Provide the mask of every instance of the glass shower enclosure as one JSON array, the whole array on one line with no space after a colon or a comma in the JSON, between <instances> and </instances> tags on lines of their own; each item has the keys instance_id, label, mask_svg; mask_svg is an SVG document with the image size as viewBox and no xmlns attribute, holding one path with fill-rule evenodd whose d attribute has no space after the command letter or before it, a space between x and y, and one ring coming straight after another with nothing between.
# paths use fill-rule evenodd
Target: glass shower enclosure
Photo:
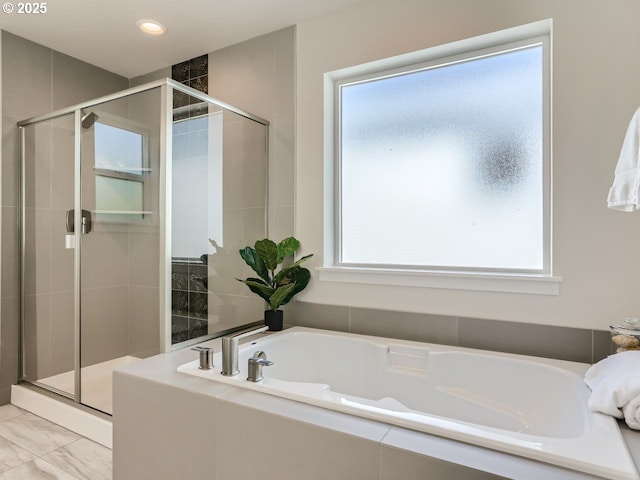
<instances>
[{"instance_id":1,"label":"glass shower enclosure","mask_svg":"<svg viewBox=\"0 0 640 480\"><path fill-rule=\"evenodd\" d=\"M236 250L266 234L267 159L268 122L167 78L48 114L19 122L21 167L21 325L22 351L21 380L64 396L105 413L112 413L111 375L114 368L162 352L217 336L260 318L262 308L228 280L245 273Z\"/></svg>"}]
</instances>

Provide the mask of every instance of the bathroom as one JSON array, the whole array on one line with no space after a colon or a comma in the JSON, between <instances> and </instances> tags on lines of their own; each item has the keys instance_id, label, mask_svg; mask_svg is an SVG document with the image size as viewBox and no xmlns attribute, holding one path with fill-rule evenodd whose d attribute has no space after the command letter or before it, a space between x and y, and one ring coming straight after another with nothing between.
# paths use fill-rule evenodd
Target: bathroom
<instances>
[{"instance_id":1,"label":"bathroom","mask_svg":"<svg viewBox=\"0 0 640 480\"><path fill-rule=\"evenodd\" d=\"M640 264L640 252L635 247L640 229L635 217L606 209L606 198L628 121L640 103L638 95L640 33L635 25L639 8L636 1L622 0L606 3L593 0L518 2L504 0L410 1L363 1L338 11L223 48L206 49L176 60L176 64L208 52L208 94L270 121L269 237L278 239L295 234L307 252L315 254L311 267L322 267L324 246L323 203L323 116L323 73L548 18L553 18L553 274L561 278L558 295L546 295L319 281L316 272L309 288L285 309L288 322L304 326L542 356L591 363L610 354L609 325L638 312L636 266ZM19 358L19 279L17 217L18 162L14 128L17 121L169 75L171 66L126 77L105 72L83 62L2 33L3 177L0 402L9 403L11 386L17 381Z\"/></svg>"}]
</instances>

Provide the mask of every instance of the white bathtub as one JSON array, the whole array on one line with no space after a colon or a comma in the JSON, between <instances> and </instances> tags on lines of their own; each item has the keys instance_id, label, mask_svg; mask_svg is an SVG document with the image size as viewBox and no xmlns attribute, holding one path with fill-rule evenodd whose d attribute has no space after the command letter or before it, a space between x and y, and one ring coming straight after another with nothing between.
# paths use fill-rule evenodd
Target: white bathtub
<instances>
[{"instance_id":1,"label":"white bathtub","mask_svg":"<svg viewBox=\"0 0 640 480\"><path fill-rule=\"evenodd\" d=\"M580 471L615 479L639 479L614 418L588 411L587 404L589 390L583 382L583 373L589 365L454 347L295 327L285 331L271 334L240 346L239 362L241 373L231 378L220 375L221 354L217 351L213 356L214 370L198 370L198 360L179 366L180 372L319 406L534 459ZM256 350L263 350L274 364L263 369L264 380L256 383L246 381L248 359Z\"/></svg>"}]
</instances>

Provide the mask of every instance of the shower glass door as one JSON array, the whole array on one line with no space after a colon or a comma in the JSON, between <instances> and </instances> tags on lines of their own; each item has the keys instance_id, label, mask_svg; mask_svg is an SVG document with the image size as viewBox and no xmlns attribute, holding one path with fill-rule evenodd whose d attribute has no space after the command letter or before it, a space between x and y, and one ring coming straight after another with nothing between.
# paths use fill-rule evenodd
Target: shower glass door
<instances>
[{"instance_id":1,"label":"shower glass door","mask_svg":"<svg viewBox=\"0 0 640 480\"><path fill-rule=\"evenodd\" d=\"M112 369L173 348L182 348L260 320L265 304L233 279L247 268L235 251L266 235L268 122L217 101L168 78L19 122L21 173L21 379L63 395L97 410L112 414Z\"/></svg>"},{"instance_id":2,"label":"shower glass door","mask_svg":"<svg viewBox=\"0 0 640 480\"><path fill-rule=\"evenodd\" d=\"M80 184L81 188L80 312L81 380L80 397L81 403L112 414L111 381L113 369L158 353L160 348L159 295L160 252L159 207L160 89L151 90L103 103L82 111Z\"/></svg>"},{"instance_id":3,"label":"shower glass door","mask_svg":"<svg viewBox=\"0 0 640 480\"><path fill-rule=\"evenodd\" d=\"M53 390L66 396L74 397L75 391L74 261L74 251L68 248L66 233L66 216L74 201L74 114L70 113L56 118L25 126L21 147L23 151L22 194L23 256L22 295L23 379Z\"/></svg>"}]
</instances>

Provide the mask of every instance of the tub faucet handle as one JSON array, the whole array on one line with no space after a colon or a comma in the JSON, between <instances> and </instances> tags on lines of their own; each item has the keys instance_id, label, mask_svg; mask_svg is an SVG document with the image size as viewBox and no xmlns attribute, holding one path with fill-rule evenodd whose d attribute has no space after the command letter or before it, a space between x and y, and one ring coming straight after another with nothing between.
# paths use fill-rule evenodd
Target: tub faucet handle
<instances>
[{"instance_id":1,"label":"tub faucet handle","mask_svg":"<svg viewBox=\"0 0 640 480\"><path fill-rule=\"evenodd\" d=\"M267 360L265 352L261 351L256 351L252 357L248 359L248 375L247 380L253 382L258 382L263 380L262 371L262 366L270 366L274 364L274 362Z\"/></svg>"},{"instance_id":2,"label":"tub faucet handle","mask_svg":"<svg viewBox=\"0 0 640 480\"><path fill-rule=\"evenodd\" d=\"M213 368L211 361L213 349L209 347L196 346L196 347L191 348L191 350L199 352L199 369L208 370Z\"/></svg>"}]
</instances>

